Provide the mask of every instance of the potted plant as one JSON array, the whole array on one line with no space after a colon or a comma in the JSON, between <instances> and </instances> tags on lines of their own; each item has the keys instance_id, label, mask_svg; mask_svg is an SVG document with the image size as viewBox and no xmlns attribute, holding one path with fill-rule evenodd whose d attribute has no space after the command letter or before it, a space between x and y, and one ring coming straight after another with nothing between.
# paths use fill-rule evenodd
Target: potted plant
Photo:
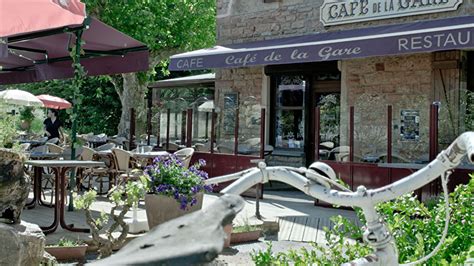
<instances>
[{"instance_id":1,"label":"potted plant","mask_svg":"<svg viewBox=\"0 0 474 266\"><path fill-rule=\"evenodd\" d=\"M64 238L61 238L58 243L54 245L50 245L45 247L45 251L52 255L58 260L71 260L84 261L85 254L88 246L81 241L77 240L77 241Z\"/></svg>"},{"instance_id":2,"label":"potted plant","mask_svg":"<svg viewBox=\"0 0 474 266\"><path fill-rule=\"evenodd\" d=\"M112 204L112 208L108 213L103 212L98 216L92 215L91 205L96 201L97 193L95 190L90 190L80 196L76 194L75 206L79 209L85 210L86 221L91 230L92 238L92 246L97 246L99 253L99 258L104 258L110 256L114 249L120 248L125 242L129 229L129 225L124 221L125 216L130 209L138 203L139 199L143 197L146 191L145 186L141 181L133 181L129 180L116 186L109 192L108 197Z\"/></svg>"},{"instance_id":3,"label":"potted plant","mask_svg":"<svg viewBox=\"0 0 474 266\"><path fill-rule=\"evenodd\" d=\"M232 232L230 238L230 243L234 244L235 243L242 243L246 242L257 241L258 239L261 235L262 231L262 227L259 225L253 225L249 223L248 219L246 219L243 225L232 227Z\"/></svg>"},{"instance_id":4,"label":"potted plant","mask_svg":"<svg viewBox=\"0 0 474 266\"><path fill-rule=\"evenodd\" d=\"M149 228L151 229L157 225L186 214L201 209L202 205L203 193L205 191L212 192L212 185L206 185L204 181L208 178L208 174L199 168L205 165L205 161L201 159L197 163L186 168L181 160L176 156L172 154L168 156L156 157L151 165L146 168L142 177L147 183L148 193L145 197L145 205Z\"/></svg>"}]
</instances>

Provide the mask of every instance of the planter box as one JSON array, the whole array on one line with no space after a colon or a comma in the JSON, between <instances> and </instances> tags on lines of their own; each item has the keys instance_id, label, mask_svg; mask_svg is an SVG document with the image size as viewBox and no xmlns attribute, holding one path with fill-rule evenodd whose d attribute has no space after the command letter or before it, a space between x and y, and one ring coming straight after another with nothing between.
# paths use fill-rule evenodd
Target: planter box
<instances>
[{"instance_id":1,"label":"planter box","mask_svg":"<svg viewBox=\"0 0 474 266\"><path fill-rule=\"evenodd\" d=\"M145 195L145 206L149 228L150 230L154 227L158 225L173 219L190 213L201 209L203 200L203 193L199 193L197 196L197 203L193 206L185 210L180 209L180 204L173 198L161 195L149 194Z\"/></svg>"},{"instance_id":2,"label":"planter box","mask_svg":"<svg viewBox=\"0 0 474 266\"><path fill-rule=\"evenodd\" d=\"M261 234L262 230L256 230L254 231L242 232L236 233L232 233L231 236L230 242L234 244L235 243L240 243L256 241L258 240Z\"/></svg>"},{"instance_id":3,"label":"planter box","mask_svg":"<svg viewBox=\"0 0 474 266\"><path fill-rule=\"evenodd\" d=\"M74 260L83 261L85 256L88 245L81 245L81 246L67 247L45 247L45 251L52 255L53 256L58 260Z\"/></svg>"}]
</instances>

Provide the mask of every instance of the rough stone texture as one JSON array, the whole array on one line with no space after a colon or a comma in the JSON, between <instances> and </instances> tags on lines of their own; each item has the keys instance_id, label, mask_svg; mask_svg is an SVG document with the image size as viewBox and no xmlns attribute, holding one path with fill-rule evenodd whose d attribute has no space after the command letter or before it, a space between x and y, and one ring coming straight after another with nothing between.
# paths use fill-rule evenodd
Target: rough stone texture
<instances>
[{"instance_id":1,"label":"rough stone texture","mask_svg":"<svg viewBox=\"0 0 474 266\"><path fill-rule=\"evenodd\" d=\"M320 16L320 7L324 1L320 0L287 0L271 3L264 3L263 0L217 0L218 13L217 26L217 38L219 44L237 43L284 37L314 33L318 32L335 31L344 29L361 28L378 25L395 24L412 21L444 18L465 15L472 15L474 12L474 1L470 0L465 0L463 4L459 7L457 11L443 12L423 15L409 16L398 18L376 20L366 22L350 23L341 25L324 27L319 20Z\"/></svg>"},{"instance_id":2,"label":"rough stone texture","mask_svg":"<svg viewBox=\"0 0 474 266\"><path fill-rule=\"evenodd\" d=\"M223 141L228 140L233 140L234 136L233 132L225 132L223 129L223 121L226 110L224 108L224 98L227 93L238 93L239 97L238 101L239 105L239 136L244 139L259 138L260 136L260 126L261 94L263 73L263 69L260 67L254 67L250 68L222 69L216 71L216 88L219 88L216 97L219 108L224 111L219 114L217 124L218 122L217 133L218 139Z\"/></svg>"},{"instance_id":3,"label":"rough stone texture","mask_svg":"<svg viewBox=\"0 0 474 266\"><path fill-rule=\"evenodd\" d=\"M419 160L428 153L429 104L434 101L440 101L444 107L449 100L460 98L458 92L465 84L460 78L459 70L443 70L444 77L450 79L446 83L450 92L447 97L440 94L441 88L439 78L437 79L433 63L439 53L426 53L413 55L377 57L341 61L341 145L348 145L348 107L353 104L356 110L355 125L355 151L356 158L365 154L386 152L386 112L386 106L390 104L393 108L393 151L408 160ZM378 20L324 27L319 20L320 7L324 0L285 0L272 3L265 3L261 0L218 0L217 37L217 44L231 44L281 38L316 33L401 23L414 21L455 17L474 14L474 1L467 0L455 11ZM224 94L228 92L239 92L241 99L250 95L255 96L264 106L269 95L268 90L262 96L262 86L270 87L264 81L263 67L250 67L252 68L216 69L216 98L222 108ZM414 109L420 111L420 142L400 141L400 109ZM447 108L442 108L440 114L440 144L452 142L452 137L463 131L460 118L456 117L447 125ZM243 118L241 113L240 121L246 121L242 124L240 135L258 136L259 129L251 123L252 119ZM257 116L256 109L246 113L247 117ZM233 134L228 135L220 134L218 138L232 138ZM459 129L453 129L452 124L461 124ZM448 56L443 59L451 60Z\"/></svg>"},{"instance_id":4,"label":"rough stone texture","mask_svg":"<svg viewBox=\"0 0 474 266\"><path fill-rule=\"evenodd\" d=\"M342 62L341 103L341 145L348 145L349 106L354 106L354 155L359 156L366 154L381 154L386 152L387 134L387 106L392 105L393 111L392 122L395 129L392 131L393 145L393 151L408 159L418 159L423 154L428 153L429 117L429 106L432 100L432 54L418 54L416 55L366 58L366 59L349 60ZM420 141L402 141L399 136L400 118L401 109L420 110ZM377 67L384 66L384 71L377 71Z\"/></svg>"},{"instance_id":5,"label":"rough stone texture","mask_svg":"<svg viewBox=\"0 0 474 266\"><path fill-rule=\"evenodd\" d=\"M0 265L6 265L10 266L21 265L39 265L42 260L44 253L45 237L38 225L29 223L23 221L19 224L9 225L0 223Z\"/></svg>"},{"instance_id":6,"label":"rough stone texture","mask_svg":"<svg viewBox=\"0 0 474 266\"><path fill-rule=\"evenodd\" d=\"M0 149L0 220L5 220L8 222L19 223L21 213L26 201L30 187L30 181L24 170L24 159L21 154L12 151L7 149Z\"/></svg>"}]
</instances>

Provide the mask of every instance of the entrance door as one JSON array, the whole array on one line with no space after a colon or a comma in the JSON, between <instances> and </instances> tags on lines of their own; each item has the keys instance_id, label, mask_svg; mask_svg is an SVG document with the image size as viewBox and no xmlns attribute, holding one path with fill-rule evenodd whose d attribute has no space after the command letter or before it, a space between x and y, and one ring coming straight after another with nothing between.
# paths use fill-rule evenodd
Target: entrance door
<instances>
[{"instance_id":1,"label":"entrance door","mask_svg":"<svg viewBox=\"0 0 474 266\"><path fill-rule=\"evenodd\" d=\"M330 159L330 151L339 146L340 122L340 72L336 72L332 73L321 73L313 75L312 86L311 111L309 112L310 141L306 155L308 165L315 161L315 150L316 145L319 145L319 155L320 159ZM315 106L320 108L319 128L320 132L319 137L319 143L314 143L315 139L316 126L315 123Z\"/></svg>"}]
</instances>

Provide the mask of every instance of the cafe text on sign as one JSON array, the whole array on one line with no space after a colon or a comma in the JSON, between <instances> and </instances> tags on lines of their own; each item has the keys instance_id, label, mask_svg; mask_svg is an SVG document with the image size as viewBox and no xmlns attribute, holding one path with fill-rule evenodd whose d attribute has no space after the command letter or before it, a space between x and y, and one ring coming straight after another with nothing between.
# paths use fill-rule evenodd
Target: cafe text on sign
<instances>
[{"instance_id":1,"label":"cafe text on sign","mask_svg":"<svg viewBox=\"0 0 474 266\"><path fill-rule=\"evenodd\" d=\"M320 9L320 21L326 26L365 21L383 19L431 13L433 13L456 10L462 2L464 0L353 0L347 1L325 0Z\"/></svg>"}]
</instances>

